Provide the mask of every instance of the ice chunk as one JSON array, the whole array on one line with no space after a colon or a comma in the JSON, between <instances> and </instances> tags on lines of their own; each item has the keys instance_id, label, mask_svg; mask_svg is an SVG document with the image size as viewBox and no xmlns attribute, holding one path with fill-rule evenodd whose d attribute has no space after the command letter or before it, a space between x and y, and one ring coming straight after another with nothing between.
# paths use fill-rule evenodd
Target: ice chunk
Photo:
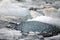
<instances>
[{"instance_id":1,"label":"ice chunk","mask_svg":"<svg viewBox=\"0 0 60 40\"><path fill-rule=\"evenodd\" d=\"M50 24L60 26L60 19L58 18L54 18L46 16L41 16L31 19L26 20L29 21L37 21Z\"/></svg>"}]
</instances>

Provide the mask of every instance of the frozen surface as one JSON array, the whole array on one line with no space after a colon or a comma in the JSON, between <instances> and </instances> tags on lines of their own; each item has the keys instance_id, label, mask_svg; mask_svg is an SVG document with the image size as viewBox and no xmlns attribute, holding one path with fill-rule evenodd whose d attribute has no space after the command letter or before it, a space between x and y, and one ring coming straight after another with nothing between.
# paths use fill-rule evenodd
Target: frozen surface
<instances>
[{"instance_id":1,"label":"frozen surface","mask_svg":"<svg viewBox=\"0 0 60 40\"><path fill-rule=\"evenodd\" d=\"M31 19L26 20L29 21L38 21L50 24L56 25L60 26L60 19L56 18L54 18L46 16L38 16L38 17Z\"/></svg>"},{"instance_id":2,"label":"frozen surface","mask_svg":"<svg viewBox=\"0 0 60 40\"><path fill-rule=\"evenodd\" d=\"M59 29L60 27L60 1L56 0L32 0L34 1L30 0L29 1L27 0L21 0L21 2L17 2L16 0L1 0L0 3L0 20L4 20L2 21L0 21L0 40L60 40L60 34L56 35L57 36L47 37L43 37L43 35L36 35L40 33L39 31L45 31L43 32L46 33L46 31L50 31L51 27L52 29L56 27L51 26L54 25L56 25ZM35 11L27 10L31 7L38 9ZM46 15L42 16L41 17L40 13L37 12L37 11L41 12L40 11ZM18 25L20 26L16 26L17 24L17 23L13 23L14 22L15 22L18 21L18 24L20 22L22 23ZM8 26L12 26L11 28L6 28L7 24ZM30 32L28 33L24 33L20 31ZM13 27L16 27L18 30L13 29ZM9 22L13 22L12 23L11 25L9 23ZM31 18L32 15L33 19L31 19L28 18ZM39 32L32 32L34 31L38 31ZM25 21L25 22L21 22L21 21ZM37 20L39 22L36 22ZM27 19L28 19L29 19L28 21ZM27 21L26 23L26 19ZM33 22L34 20L35 22ZM46 24L47 22L48 24ZM51 24L53 24L51 25L49 24ZM49 34L51 34L50 32ZM23 30L20 30L21 29Z\"/></svg>"}]
</instances>

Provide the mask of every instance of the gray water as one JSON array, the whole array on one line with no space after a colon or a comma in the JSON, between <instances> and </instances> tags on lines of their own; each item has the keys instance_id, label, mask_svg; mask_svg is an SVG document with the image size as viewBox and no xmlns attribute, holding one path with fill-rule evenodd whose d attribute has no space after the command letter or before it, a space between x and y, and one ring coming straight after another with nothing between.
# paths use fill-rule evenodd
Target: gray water
<instances>
[{"instance_id":1,"label":"gray water","mask_svg":"<svg viewBox=\"0 0 60 40\"><path fill-rule=\"evenodd\" d=\"M44 33L45 32L49 34L50 33L54 33L52 35L56 33L57 34L58 33L60 29L58 28L57 27L57 26L52 25L40 22L36 21L32 21L28 22L22 22L18 27L17 25L16 30L19 30L23 32L23 33L27 33L31 31L34 32L39 32ZM42 33L42 35L43 35L43 34Z\"/></svg>"}]
</instances>

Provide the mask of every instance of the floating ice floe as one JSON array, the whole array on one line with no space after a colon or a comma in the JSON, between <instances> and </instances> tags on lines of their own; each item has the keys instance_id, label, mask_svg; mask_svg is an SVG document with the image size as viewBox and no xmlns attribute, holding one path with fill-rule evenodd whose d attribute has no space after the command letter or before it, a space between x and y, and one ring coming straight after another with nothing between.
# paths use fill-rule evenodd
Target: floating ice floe
<instances>
[{"instance_id":1,"label":"floating ice floe","mask_svg":"<svg viewBox=\"0 0 60 40\"><path fill-rule=\"evenodd\" d=\"M58 14L59 16L58 10L52 7L48 8L45 8L42 10L46 17L47 16L57 18L59 18Z\"/></svg>"},{"instance_id":2,"label":"floating ice floe","mask_svg":"<svg viewBox=\"0 0 60 40\"><path fill-rule=\"evenodd\" d=\"M45 38L45 40L60 40L60 34L55 36Z\"/></svg>"},{"instance_id":3,"label":"floating ice floe","mask_svg":"<svg viewBox=\"0 0 60 40\"><path fill-rule=\"evenodd\" d=\"M10 19L14 19L13 20L16 18L17 19L19 19L19 17L23 19L21 20L26 20L30 18L31 18L29 10L26 8L19 7L17 3L12 3L15 1L13 0L2 0L1 4L0 5L0 15L2 20L4 20L5 19L6 21L10 21ZM3 11L2 12L2 10L3 10ZM13 18L12 18L12 17L13 17ZM3 18L4 18L4 19L3 19Z\"/></svg>"},{"instance_id":4,"label":"floating ice floe","mask_svg":"<svg viewBox=\"0 0 60 40\"><path fill-rule=\"evenodd\" d=\"M3 29L0 29L0 39L11 40L15 40L21 37L22 35L20 32L20 31L13 30L5 28L1 28Z\"/></svg>"},{"instance_id":5,"label":"floating ice floe","mask_svg":"<svg viewBox=\"0 0 60 40\"><path fill-rule=\"evenodd\" d=\"M30 13L33 19L34 18L35 18L39 16L43 15L43 14L36 11L32 11L34 10L30 11Z\"/></svg>"},{"instance_id":6,"label":"floating ice floe","mask_svg":"<svg viewBox=\"0 0 60 40\"><path fill-rule=\"evenodd\" d=\"M58 18L54 18L46 16L41 16L31 19L26 20L29 21L37 21L50 24L60 26L60 19Z\"/></svg>"},{"instance_id":7,"label":"floating ice floe","mask_svg":"<svg viewBox=\"0 0 60 40\"><path fill-rule=\"evenodd\" d=\"M60 7L60 1L55 1L52 6L55 8L59 9Z\"/></svg>"}]
</instances>

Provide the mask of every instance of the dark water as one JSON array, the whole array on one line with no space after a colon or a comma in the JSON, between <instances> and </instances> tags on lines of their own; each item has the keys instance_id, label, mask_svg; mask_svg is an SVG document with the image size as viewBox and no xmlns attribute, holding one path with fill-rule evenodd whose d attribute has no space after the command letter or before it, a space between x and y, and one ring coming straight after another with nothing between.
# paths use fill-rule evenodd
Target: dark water
<instances>
[{"instance_id":1,"label":"dark water","mask_svg":"<svg viewBox=\"0 0 60 40\"><path fill-rule=\"evenodd\" d=\"M56 26L44 23L36 21L31 21L27 22L23 22L18 26L16 28L17 30L21 30L23 32L31 32L29 31L38 32L47 32L48 33L53 32L51 33L55 32L55 33L59 31L59 27L58 29Z\"/></svg>"}]
</instances>

